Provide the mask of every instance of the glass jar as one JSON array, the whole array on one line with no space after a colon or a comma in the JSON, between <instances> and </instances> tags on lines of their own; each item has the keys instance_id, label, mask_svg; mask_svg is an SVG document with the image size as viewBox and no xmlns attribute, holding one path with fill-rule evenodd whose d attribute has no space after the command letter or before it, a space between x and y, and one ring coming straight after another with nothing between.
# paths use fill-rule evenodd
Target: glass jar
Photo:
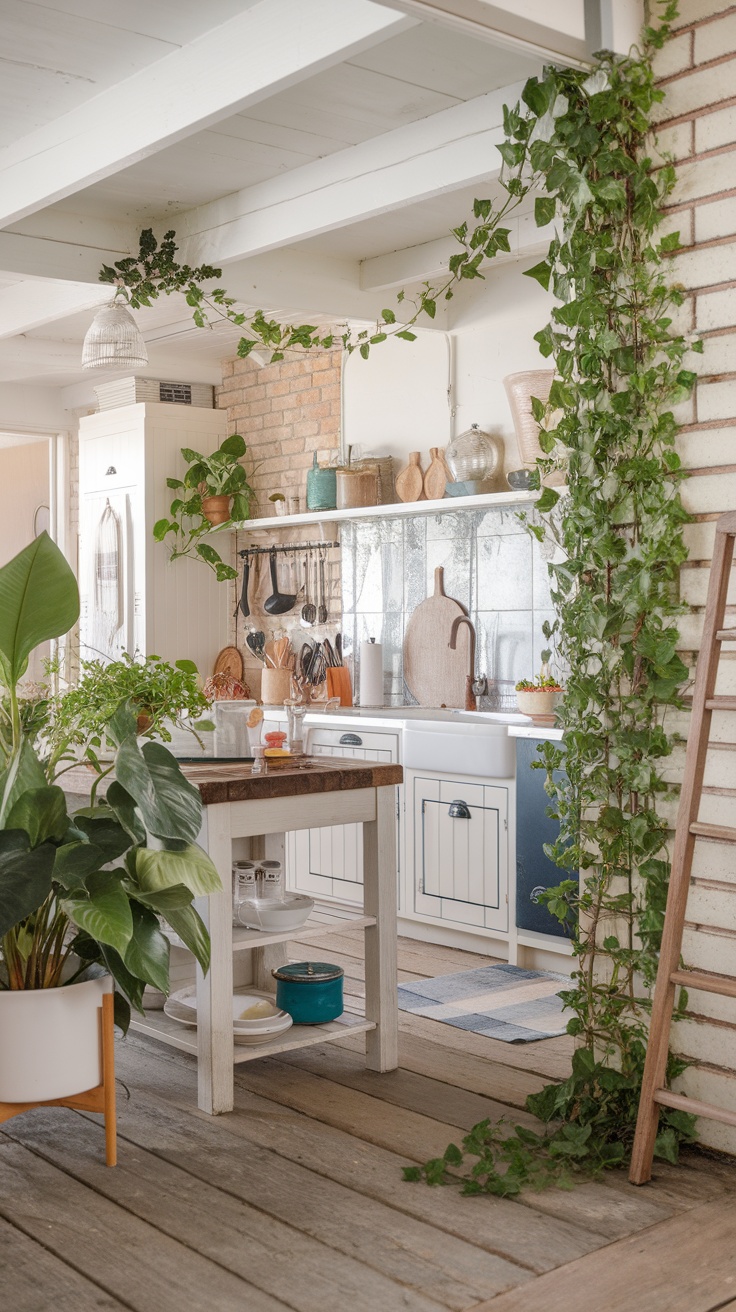
<instances>
[{"instance_id":1,"label":"glass jar","mask_svg":"<svg viewBox=\"0 0 736 1312\"><path fill-rule=\"evenodd\" d=\"M284 897L284 888L283 869L280 861L264 859L259 861L256 874L257 890L257 896L259 900L271 902L276 901L282 901Z\"/></svg>"},{"instance_id":2,"label":"glass jar","mask_svg":"<svg viewBox=\"0 0 736 1312\"><path fill-rule=\"evenodd\" d=\"M233 925L239 925L240 921L238 913L240 904L245 901L252 901L256 898L258 889L257 880L257 867L255 862L248 860L235 860L232 866Z\"/></svg>"},{"instance_id":3,"label":"glass jar","mask_svg":"<svg viewBox=\"0 0 736 1312\"><path fill-rule=\"evenodd\" d=\"M304 751L304 732L303 721L309 707L303 703L285 702L287 713L288 736L289 750L296 755L301 755Z\"/></svg>"},{"instance_id":4,"label":"glass jar","mask_svg":"<svg viewBox=\"0 0 736 1312\"><path fill-rule=\"evenodd\" d=\"M482 483L493 479L502 464L503 454L499 439L481 430L478 424L473 424L470 428L453 439L445 450L445 460L456 482L471 482Z\"/></svg>"}]
</instances>

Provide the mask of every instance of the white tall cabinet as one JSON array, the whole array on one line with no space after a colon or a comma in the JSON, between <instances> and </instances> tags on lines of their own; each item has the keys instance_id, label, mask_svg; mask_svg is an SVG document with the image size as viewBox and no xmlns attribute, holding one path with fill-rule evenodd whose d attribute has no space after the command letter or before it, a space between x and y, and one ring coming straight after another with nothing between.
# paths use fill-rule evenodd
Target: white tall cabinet
<instances>
[{"instance_id":1,"label":"white tall cabinet","mask_svg":"<svg viewBox=\"0 0 736 1312\"><path fill-rule=\"evenodd\" d=\"M181 658L192 659L204 675L211 671L216 654L227 643L229 590L203 563L187 560L169 561L168 547L153 541L152 525L167 514L173 494L166 486L167 476L181 476L185 466L179 449L186 446L211 453L226 435L226 415L221 411L171 404L145 402L97 413L80 419L79 446L80 543L79 547L80 643L82 657L91 657L99 643L99 626L95 621L95 563L100 519L109 501L119 524L119 628L112 634L107 655L116 656L122 652L155 654L170 661ZM219 553L227 560L231 539L223 534Z\"/></svg>"}]
</instances>

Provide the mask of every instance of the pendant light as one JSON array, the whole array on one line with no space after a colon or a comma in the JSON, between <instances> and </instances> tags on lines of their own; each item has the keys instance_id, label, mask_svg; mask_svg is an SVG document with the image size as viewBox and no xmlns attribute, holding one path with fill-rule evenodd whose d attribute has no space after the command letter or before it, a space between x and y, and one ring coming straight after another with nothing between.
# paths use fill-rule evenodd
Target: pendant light
<instances>
[{"instance_id":1,"label":"pendant light","mask_svg":"<svg viewBox=\"0 0 736 1312\"><path fill-rule=\"evenodd\" d=\"M149 362L144 340L129 310L117 298L98 310L84 340L81 366L86 369L118 369L143 367Z\"/></svg>"}]
</instances>

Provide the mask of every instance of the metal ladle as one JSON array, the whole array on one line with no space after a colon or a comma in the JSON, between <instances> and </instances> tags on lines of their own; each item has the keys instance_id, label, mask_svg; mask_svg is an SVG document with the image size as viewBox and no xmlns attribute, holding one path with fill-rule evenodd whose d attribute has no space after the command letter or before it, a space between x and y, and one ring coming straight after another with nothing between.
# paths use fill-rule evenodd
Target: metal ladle
<instances>
[{"instance_id":1,"label":"metal ladle","mask_svg":"<svg viewBox=\"0 0 736 1312\"><path fill-rule=\"evenodd\" d=\"M316 606L310 601L309 568L309 560L306 555L304 560L305 582L305 600L301 612L302 619L306 624L313 625L317 617L317 613Z\"/></svg>"},{"instance_id":2,"label":"metal ladle","mask_svg":"<svg viewBox=\"0 0 736 1312\"><path fill-rule=\"evenodd\" d=\"M320 601L317 614L319 624L326 624L328 617L328 608L326 602L325 577L325 558L324 553L320 550L319 557L320 595Z\"/></svg>"},{"instance_id":3,"label":"metal ladle","mask_svg":"<svg viewBox=\"0 0 736 1312\"><path fill-rule=\"evenodd\" d=\"M273 549L270 553L269 564L272 589L272 594L264 601L264 610L271 615L281 615L293 609L296 599L296 594L284 594L279 591L276 564L276 553Z\"/></svg>"}]
</instances>

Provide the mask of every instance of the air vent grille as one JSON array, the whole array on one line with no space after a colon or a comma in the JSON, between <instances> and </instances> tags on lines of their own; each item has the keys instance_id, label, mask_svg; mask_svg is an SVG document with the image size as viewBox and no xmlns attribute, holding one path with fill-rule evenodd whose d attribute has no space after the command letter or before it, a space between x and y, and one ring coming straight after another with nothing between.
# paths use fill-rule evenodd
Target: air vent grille
<instances>
[{"instance_id":1,"label":"air vent grille","mask_svg":"<svg viewBox=\"0 0 736 1312\"><path fill-rule=\"evenodd\" d=\"M179 383L159 382L159 398L160 402L189 405L192 405L192 390L191 385L183 383Z\"/></svg>"}]
</instances>

